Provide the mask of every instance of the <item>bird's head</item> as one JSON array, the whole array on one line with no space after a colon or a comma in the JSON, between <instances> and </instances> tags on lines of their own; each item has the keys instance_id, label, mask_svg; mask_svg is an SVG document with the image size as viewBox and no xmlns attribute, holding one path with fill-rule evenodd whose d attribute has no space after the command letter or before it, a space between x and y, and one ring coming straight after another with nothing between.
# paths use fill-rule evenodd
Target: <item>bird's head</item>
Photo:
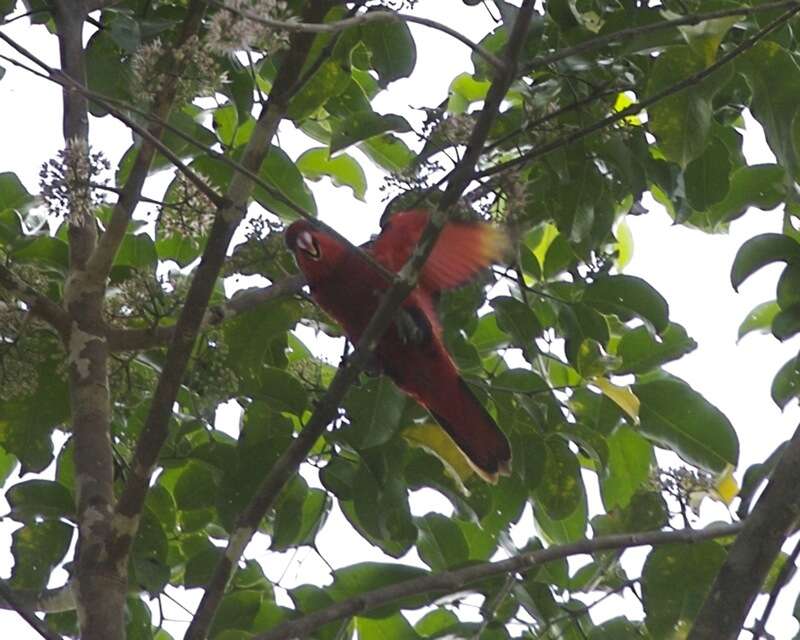
<instances>
[{"instance_id":1,"label":"bird's head","mask_svg":"<svg viewBox=\"0 0 800 640\"><path fill-rule=\"evenodd\" d=\"M284 238L287 246L294 254L299 267L309 280L313 280L316 275L325 273L333 263L337 261L342 254L344 248L339 240L323 230L319 229L308 220L302 219L291 224L286 231Z\"/></svg>"}]
</instances>

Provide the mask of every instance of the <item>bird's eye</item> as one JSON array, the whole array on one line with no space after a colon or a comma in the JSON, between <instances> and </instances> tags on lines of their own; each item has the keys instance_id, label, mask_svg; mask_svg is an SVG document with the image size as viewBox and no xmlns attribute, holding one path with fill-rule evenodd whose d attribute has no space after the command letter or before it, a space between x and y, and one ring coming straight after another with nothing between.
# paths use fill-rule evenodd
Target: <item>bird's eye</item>
<instances>
[{"instance_id":1,"label":"bird's eye","mask_svg":"<svg viewBox=\"0 0 800 640\"><path fill-rule=\"evenodd\" d=\"M313 235L307 231L304 231L297 235L296 246L302 251L314 260L319 260L321 256L321 253L317 242Z\"/></svg>"}]
</instances>

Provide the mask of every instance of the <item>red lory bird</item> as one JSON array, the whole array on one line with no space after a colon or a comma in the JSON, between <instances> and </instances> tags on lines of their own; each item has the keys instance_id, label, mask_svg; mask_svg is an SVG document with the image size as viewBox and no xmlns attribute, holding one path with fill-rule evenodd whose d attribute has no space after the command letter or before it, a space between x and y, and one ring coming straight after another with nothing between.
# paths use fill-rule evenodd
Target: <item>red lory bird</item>
<instances>
[{"instance_id":1,"label":"red lory bird","mask_svg":"<svg viewBox=\"0 0 800 640\"><path fill-rule=\"evenodd\" d=\"M503 231L487 224L472 222L450 222L445 225L419 276L418 285L405 300L375 349L377 364L399 387L425 407L449 434L481 477L490 482L510 473L511 450L507 438L461 377L442 340L442 330L435 311L434 298L437 293L466 283L480 270L502 259L508 248L508 239ZM307 280L313 300L342 326L351 342L356 343L367 326L389 284L384 276L351 247L305 220L298 220L286 230L285 240ZM398 273L411 254L428 220L429 213L419 210L394 213L384 225L380 234L363 249L388 270Z\"/></svg>"}]
</instances>

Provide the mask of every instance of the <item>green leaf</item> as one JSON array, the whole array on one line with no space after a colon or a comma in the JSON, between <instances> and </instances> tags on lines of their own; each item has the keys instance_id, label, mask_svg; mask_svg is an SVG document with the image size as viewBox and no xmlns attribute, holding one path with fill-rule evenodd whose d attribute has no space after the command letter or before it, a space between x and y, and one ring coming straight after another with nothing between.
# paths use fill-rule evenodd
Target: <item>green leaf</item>
<instances>
[{"instance_id":1,"label":"green leaf","mask_svg":"<svg viewBox=\"0 0 800 640\"><path fill-rule=\"evenodd\" d=\"M296 95L290 100L287 113L288 117L296 122L303 121L324 106L329 99L342 93L349 85L351 81L351 75L349 71L339 60L328 60L321 65Z\"/></svg>"},{"instance_id":2,"label":"green leaf","mask_svg":"<svg viewBox=\"0 0 800 640\"><path fill-rule=\"evenodd\" d=\"M270 548L274 551L283 551L290 548L306 544L313 544L316 534L323 526L331 505L330 498L325 491L318 489L308 489L307 483L297 475L284 491L276 508L274 525Z\"/></svg>"},{"instance_id":3,"label":"green leaf","mask_svg":"<svg viewBox=\"0 0 800 640\"><path fill-rule=\"evenodd\" d=\"M401 139L391 134L384 134L369 139L358 145L359 150L363 152L367 157L384 170L394 173L403 173L413 162L415 155Z\"/></svg>"},{"instance_id":4,"label":"green leaf","mask_svg":"<svg viewBox=\"0 0 800 640\"><path fill-rule=\"evenodd\" d=\"M37 263L55 268L65 273L68 269L69 259L69 251L68 244L59 238L43 235L28 237L23 241L17 243L15 249L11 253L15 261L29 263Z\"/></svg>"},{"instance_id":5,"label":"green leaf","mask_svg":"<svg viewBox=\"0 0 800 640\"><path fill-rule=\"evenodd\" d=\"M771 389L771 397L777 406L784 410L787 404L796 397L800 397L800 364L797 357L792 357L783 365L774 378Z\"/></svg>"},{"instance_id":6,"label":"green leaf","mask_svg":"<svg viewBox=\"0 0 800 640\"><path fill-rule=\"evenodd\" d=\"M607 440L609 451L609 462L600 475L600 484L603 503L607 511L617 508L626 508L633 497L649 479L654 460L652 445L644 438L626 425L620 425Z\"/></svg>"},{"instance_id":7,"label":"green leaf","mask_svg":"<svg viewBox=\"0 0 800 640\"><path fill-rule=\"evenodd\" d=\"M705 541L689 545L668 545L654 548L648 555L642 571L642 589L647 628L656 640L670 638L678 626L689 627L696 616L714 579L726 556L724 548L715 541Z\"/></svg>"},{"instance_id":8,"label":"green leaf","mask_svg":"<svg viewBox=\"0 0 800 640\"><path fill-rule=\"evenodd\" d=\"M29 589L35 592L41 591L48 583L52 569L62 561L69 547L74 529L66 523L56 520L44 520L44 521L26 525L13 532L11 550L14 560L10 582L11 586L16 589Z\"/></svg>"},{"instance_id":9,"label":"green leaf","mask_svg":"<svg viewBox=\"0 0 800 640\"><path fill-rule=\"evenodd\" d=\"M776 301L768 301L760 304L753 308L747 315L739 327L737 340L741 340L746 335L751 332L768 333L771 328L773 319L780 309Z\"/></svg>"},{"instance_id":10,"label":"green leaf","mask_svg":"<svg viewBox=\"0 0 800 640\"><path fill-rule=\"evenodd\" d=\"M216 496L216 481L214 469L205 463L194 461L189 461L184 468L177 480L173 493L177 508L184 511L206 508L214 505Z\"/></svg>"},{"instance_id":11,"label":"green leaf","mask_svg":"<svg viewBox=\"0 0 800 640\"><path fill-rule=\"evenodd\" d=\"M16 174L9 172L4 172L0 174L0 211L8 209L16 210L23 213L35 203L35 198L27 190L19 179Z\"/></svg>"},{"instance_id":12,"label":"green leaf","mask_svg":"<svg viewBox=\"0 0 800 640\"><path fill-rule=\"evenodd\" d=\"M229 593L222 599L209 633L209 639L214 640L218 639L223 640L223 634L233 630L249 631L259 611L262 601L262 592L253 590L242 590Z\"/></svg>"},{"instance_id":13,"label":"green leaf","mask_svg":"<svg viewBox=\"0 0 800 640\"><path fill-rule=\"evenodd\" d=\"M667 159L685 167L707 149L707 140L712 120L712 97L733 75L733 69L726 65L704 81L661 100L648 109L649 127L658 140L659 147ZM661 52L651 70L646 95L651 96L671 86L706 67L707 63L688 46L673 46Z\"/></svg>"},{"instance_id":14,"label":"green leaf","mask_svg":"<svg viewBox=\"0 0 800 640\"><path fill-rule=\"evenodd\" d=\"M365 174L359 163L352 157L346 154L340 154L333 158L329 157L328 148L318 147L307 150L299 157L296 164L305 177L311 180L318 181L324 176L329 176L335 186L349 186L354 196L365 202L367 184Z\"/></svg>"},{"instance_id":15,"label":"green leaf","mask_svg":"<svg viewBox=\"0 0 800 640\"><path fill-rule=\"evenodd\" d=\"M452 612L446 609L439 608L428 613L418 620L414 627L416 632L426 638L435 637L440 637L442 632L459 623L458 617Z\"/></svg>"},{"instance_id":16,"label":"green leaf","mask_svg":"<svg viewBox=\"0 0 800 640\"><path fill-rule=\"evenodd\" d=\"M335 600L339 601L357 596L379 588L430 575L426 570L406 565L374 562L362 562L338 569L334 573L334 583L329 591ZM401 601L402 607L397 603L390 605L394 611L399 608L416 608L409 603L419 602L427 604L426 594L420 594ZM381 618L386 614L385 609L378 609L369 612L369 617Z\"/></svg>"},{"instance_id":17,"label":"green leaf","mask_svg":"<svg viewBox=\"0 0 800 640\"><path fill-rule=\"evenodd\" d=\"M401 393L386 375L371 379L358 387L352 388L343 404L351 421L343 435L352 446L359 450L382 445L389 441L400 428L407 397Z\"/></svg>"},{"instance_id":18,"label":"green leaf","mask_svg":"<svg viewBox=\"0 0 800 640\"><path fill-rule=\"evenodd\" d=\"M579 501L573 512L566 517L557 520L550 517L545 509L540 508L534 502L534 517L537 530L545 540L553 544L564 544L585 539L588 519L588 510L585 493L581 482L580 489Z\"/></svg>"},{"instance_id":19,"label":"green leaf","mask_svg":"<svg viewBox=\"0 0 800 640\"><path fill-rule=\"evenodd\" d=\"M355 618L355 627L358 633L358 638L381 640L418 640L419 637L410 624L399 612L393 615L379 619L374 619L362 617Z\"/></svg>"},{"instance_id":20,"label":"green leaf","mask_svg":"<svg viewBox=\"0 0 800 640\"><path fill-rule=\"evenodd\" d=\"M780 311L774 317L772 323L772 334L779 340L784 341L796 334L800 329L800 302Z\"/></svg>"},{"instance_id":21,"label":"green leaf","mask_svg":"<svg viewBox=\"0 0 800 640\"><path fill-rule=\"evenodd\" d=\"M588 635L588 640L619 640L623 639L630 640L645 640L646 636L640 626L641 623L632 622L621 616L607 621L591 629Z\"/></svg>"},{"instance_id":22,"label":"green leaf","mask_svg":"<svg viewBox=\"0 0 800 640\"><path fill-rule=\"evenodd\" d=\"M767 142L782 166L786 167L791 175L796 175L798 168L798 158L794 143L794 118L797 111L796 93L800 90L800 70L791 53L776 42L768 40L761 40L745 52L737 62L737 68L743 72L752 91L751 112L763 127Z\"/></svg>"},{"instance_id":23,"label":"green leaf","mask_svg":"<svg viewBox=\"0 0 800 640\"><path fill-rule=\"evenodd\" d=\"M492 299L490 303L495 310L498 327L510 335L518 346L527 347L533 342L534 338L540 335L543 329L532 309L524 303L509 296L499 296Z\"/></svg>"},{"instance_id":24,"label":"green leaf","mask_svg":"<svg viewBox=\"0 0 800 640\"><path fill-rule=\"evenodd\" d=\"M209 543L208 547L190 557L186 562L183 583L186 588L205 587L210 581L218 562L223 555L224 549L214 546Z\"/></svg>"},{"instance_id":25,"label":"green leaf","mask_svg":"<svg viewBox=\"0 0 800 640\"><path fill-rule=\"evenodd\" d=\"M485 97L491 84L488 80L476 80L471 74L463 73L455 77L451 83L449 89L449 95L447 109L450 112L456 114L464 113L471 104L475 102L482 101Z\"/></svg>"},{"instance_id":26,"label":"green leaf","mask_svg":"<svg viewBox=\"0 0 800 640\"><path fill-rule=\"evenodd\" d=\"M287 220L294 220L301 216L295 208L303 210L308 215L315 216L317 211L313 195L306 185L300 172L285 152L272 144L257 174L272 188L271 193L259 186L254 187L253 198L263 207Z\"/></svg>"},{"instance_id":27,"label":"green leaf","mask_svg":"<svg viewBox=\"0 0 800 640\"><path fill-rule=\"evenodd\" d=\"M756 207L766 211L773 209L779 205L785 197L785 188L786 172L781 166L774 164L760 164L740 167L734 170L730 176L730 186L728 192L722 200L712 206L709 211L709 218L719 224L727 223L741 216L751 207Z\"/></svg>"},{"instance_id":28,"label":"green leaf","mask_svg":"<svg viewBox=\"0 0 800 640\"><path fill-rule=\"evenodd\" d=\"M664 332L657 339L644 327L638 327L624 334L617 347L617 355L622 358L622 366L615 372L620 375L630 373L640 374L645 373L668 362L678 359L697 348L697 343L688 336L684 327L675 323L670 323Z\"/></svg>"},{"instance_id":29,"label":"green leaf","mask_svg":"<svg viewBox=\"0 0 800 640\"><path fill-rule=\"evenodd\" d=\"M9 488L6 494L13 517L18 520L28 521L36 517L60 518L61 517L70 518L74 517L75 508L72 496L67 488L59 482L40 479L36 479L18 483Z\"/></svg>"},{"instance_id":30,"label":"green leaf","mask_svg":"<svg viewBox=\"0 0 800 640\"><path fill-rule=\"evenodd\" d=\"M686 195L690 205L697 210L702 211L723 200L728 192L730 184L730 179L729 175L731 168L728 151L723 143L715 138L706 148L701 155L690 162L684 173Z\"/></svg>"},{"instance_id":31,"label":"green leaf","mask_svg":"<svg viewBox=\"0 0 800 640\"><path fill-rule=\"evenodd\" d=\"M403 117L393 114L382 115L371 111L359 111L338 120L334 125L330 145L330 153L333 154L353 144L391 131L406 132L412 130L409 124Z\"/></svg>"},{"instance_id":32,"label":"green leaf","mask_svg":"<svg viewBox=\"0 0 800 640\"><path fill-rule=\"evenodd\" d=\"M45 469L52 459L53 446L51 436L53 428L67 420L69 415L69 402L66 384L62 373L59 369L59 359L53 358L42 363L37 369L37 382L27 388L25 393L8 400L0 400L0 445L7 452L16 456L21 464L21 476L30 471L39 472ZM53 344L53 351L58 348Z\"/></svg>"},{"instance_id":33,"label":"green leaf","mask_svg":"<svg viewBox=\"0 0 800 640\"><path fill-rule=\"evenodd\" d=\"M466 540L456 521L436 513L430 513L415 520L420 536L417 542L417 549L422 560L434 571L439 571L453 568L469 559L469 548Z\"/></svg>"},{"instance_id":34,"label":"green leaf","mask_svg":"<svg viewBox=\"0 0 800 640\"><path fill-rule=\"evenodd\" d=\"M410 75L416 65L416 46L410 31L406 23L400 20L384 20L371 22L361 26L360 36L369 51L372 66L378 74L379 85L385 88L390 82Z\"/></svg>"},{"instance_id":35,"label":"green leaf","mask_svg":"<svg viewBox=\"0 0 800 640\"><path fill-rule=\"evenodd\" d=\"M553 520L561 520L566 518L576 510L583 499L584 493L583 483L580 474L580 465L575 455L564 440L559 437L551 437L546 440L547 451L544 477L533 492L536 504L542 507L547 516Z\"/></svg>"},{"instance_id":36,"label":"green leaf","mask_svg":"<svg viewBox=\"0 0 800 640\"><path fill-rule=\"evenodd\" d=\"M777 302L781 309L786 309L800 303L800 264L788 264L781 274L778 281L776 295L777 293Z\"/></svg>"},{"instance_id":37,"label":"green leaf","mask_svg":"<svg viewBox=\"0 0 800 640\"><path fill-rule=\"evenodd\" d=\"M738 438L730 422L725 415L684 382L674 379L668 379L633 385L632 390L640 401L640 428L642 433L658 444L671 449L688 462L712 472L722 472L728 464L736 466L739 453Z\"/></svg>"},{"instance_id":38,"label":"green leaf","mask_svg":"<svg viewBox=\"0 0 800 640\"><path fill-rule=\"evenodd\" d=\"M599 278L590 284L585 290L582 301L596 308L603 313L612 313L617 315L621 320L626 321L636 316L652 325L659 334L665 331L669 325L669 311L667 302L650 284L638 277L626 275L613 275Z\"/></svg>"},{"instance_id":39,"label":"green leaf","mask_svg":"<svg viewBox=\"0 0 800 640\"><path fill-rule=\"evenodd\" d=\"M141 40L141 36L138 22L125 13L119 12L115 12L112 19L107 23L106 27L111 38L121 50L130 53L134 53L140 45Z\"/></svg>"},{"instance_id":40,"label":"green leaf","mask_svg":"<svg viewBox=\"0 0 800 640\"><path fill-rule=\"evenodd\" d=\"M787 235L775 233L766 233L754 237L746 241L739 249L734 260L731 271L731 282L734 290L738 291L739 286L751 275L768 264L779 261L790 263L800 261L800 244Z\"/></svg>"},{"instance_id":41,"label":"green leaf","mask_svg":"<svg viewBox=\"0 0 800 640\"><path fill-rule=\"evenodd\" d=\"M254 384L246 386L247 392L255 398L265 401L274 409L278 411L287 411L296 415L300 416L308 405L308 397L305 389L299 380L284 370L273 367L262 367Z\"/></svg>"},{"instance_id":42,"label":"green leaf","mask_svg":"<svg viewBox=\"0 0 800 640\"><path fill-rule=\"evenodd\" d=\"M145 233L140 233L135 235L130 233L125 235L114 260L114 266L128 266L139 269L143 269L155 266L158 258L154 243L150 236Z\"/></svg>"}]
</instances>

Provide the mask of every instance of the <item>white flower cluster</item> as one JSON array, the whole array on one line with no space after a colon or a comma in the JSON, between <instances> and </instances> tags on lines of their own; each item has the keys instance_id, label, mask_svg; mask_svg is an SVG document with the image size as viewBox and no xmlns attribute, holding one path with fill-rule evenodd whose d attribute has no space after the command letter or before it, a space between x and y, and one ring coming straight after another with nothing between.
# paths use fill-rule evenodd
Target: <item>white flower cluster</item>
<instances>
[{"instance_id":1,"label":"white flower cluster","mask_svg":"<svg viewBox=\"0 0 800 640\"><path fill-rule=\"evenodd\" d=\"M49 213L55 217L68 219L71 224L82 226L92 219L94 209L105 202L105 197L94 189L92 183L105 184L106 180L100 180L101 173L110 169L110 165L101 152L91 154L87 141L81 138L73 138L68 140L65 148L59 151L56 158L42 164L39 174L41 195L47 206Z\"/></svg>"},{"instance_id":2,"label":"white flower cluster","mask_svg":"<svg viewBox=\"0 0 800 640\"><path fill-rule=\"evenodd\" d=\"M244 50L264 50L272 55L289 46L289 34L285 31L278 30L250 18L246 14L262 16L283 21L295 21L296 17L291 15L284 0L225 0L225 4L230 9L220 8L210 20L206 36L206 43L209 48L220 53L227 53Z\"/></svg>"},{"instance_id":3,"label":"white flower cluster","mask_svg":"<svg viewBox=\"0 0 800 640\"><path fill-rule=\"evenodd\" d=\"M175 102L180 103L192 100L196 95L212 95L219 84L225 81L225 74L220 72L219 66L208 48L202 45L198 36L194 35L186 40L181 46L171 50L158 38L141 45L131 59L131 93L139 101L146 104L152 103L165 85L176 74L176 69L181 71L175 82Z\"/></svg>"},{"instance_id":4,"label":"white flower cluster","mask_svg":"<svg viewBox=\"0 0 800 640\"><path fill-rule=\"evenodd\" d=\"M216 207L213 202L180 172L167 194L164 204L161 208L158 220L158 230L168 235L181 235L202 236L209 230L214 220L216 212ZM200 176L207 185L209 181L204 176Z\"/></svg>"}]
</instances>

